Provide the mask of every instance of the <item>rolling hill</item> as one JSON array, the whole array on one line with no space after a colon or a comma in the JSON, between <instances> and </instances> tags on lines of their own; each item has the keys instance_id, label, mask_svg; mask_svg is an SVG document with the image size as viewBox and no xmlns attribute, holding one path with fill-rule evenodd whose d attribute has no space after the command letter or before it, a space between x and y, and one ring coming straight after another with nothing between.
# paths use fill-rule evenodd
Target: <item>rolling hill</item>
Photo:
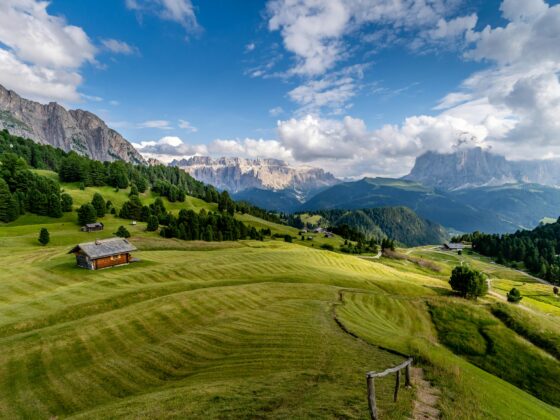
<instances>
[{"instance_id":1,"label":"rolling hill","mask_svg":"<svg viewBox=\"0 0 560 420\"><path fill-rule=\"evenodd\" d=\"M68 251L76 243L110 236L117 226L127 222L107 214L103 219L106 229L93 235L79 231L74 211L58 219L27 214L8 224L0 224L0 287L3 295L0 310L0 404L4 418L163 418L198 417L213 418L282 417L363 418L367 416L364 375L368 370L381 370L400 362L410 353L441 393L436 406L444 418L511 418L511 413L528 418L551 419L559 417L560 409L542 400L555 393L554 377L530 389L511 377L501 379L499 373L485 370L441 344L426 302L448 307L457 299L446 296L449 271L459 259L493 273L498 291L523 278L527 301L536 312L560 313L558 302L541 302L545 287L514 271L499 268L473 257L439 253L428 248L411 249L412 253L433 260L442 268L438 273L403 260L385 259L373 261L279 241L202 242L160 238L157 232L145 232L145 224L128 225L139 263L95 272L79 269ZM417 389L401 389L397 403L392 402L394 377L376 381L379 414L387 418L411 418ZM541 361L541 350L520 338L504 326L487 332L491 338L517 352L518 361ZM73 197L75 207L90 200L94 192L101 192L118 205L128 200L128 191L102 187L80 188L75 184L61 185ZM163 202L177 212L183 205L196 211L212 209L212 204L188 197L184 203ZM290 228L239 213L241 218L283 231ZM52 242L43 247L36 242L40 227L48 227ZM485 304L464 303L481 316L492 316ZM452 311L446 320L453 325L463 323ZM140 196L146 204L155 198L150 192ZM557 370L559 363L549 360L550 368ZM56 176L51 172L41 171L42 176Z\"/></svg>"}]
</instances>

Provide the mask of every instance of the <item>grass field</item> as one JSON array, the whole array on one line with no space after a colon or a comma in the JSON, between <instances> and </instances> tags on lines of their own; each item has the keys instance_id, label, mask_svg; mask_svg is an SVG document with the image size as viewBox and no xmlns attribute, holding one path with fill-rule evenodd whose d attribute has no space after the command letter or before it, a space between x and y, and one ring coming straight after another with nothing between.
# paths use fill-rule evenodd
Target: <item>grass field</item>
<instances>
[{"instance_id":1,"label":"grass field","mask_svg":"<svg viewBox=\"0 0 560 420\"><path fill-rule=\"evenodd\" d=\"M0 229L0 418L368 418L364 372L383 369L400 362L410 353L442 393L438 406L444 418L560 418L560 409L535 397L542 389L530 390L531 394L480 368L483 364L464 356L442 339L429 305L446 308L458 299L450 296L447 279L451 267L461 262L458 256L439 254L429 248L410 249L410 254L436 261L442 271L436 272L404 260L368 260L318 249L323 238L289 244L282 241L192 242L162 239L155 233L145 232L142 222L134 226L112 216L105 216L106 230L95 234L80 233L73 212L58 220L26 215ZM75 243L109 236L122 224L128 225L140 263L93 272L77 268L73 256L66 254ZM375 382L381 418L411 418L416 389L402 389L397 403L392 403L393 376ZM544 352L496 319L505 353L517 349L521 361ZM78 206L98 190L119 207L126 199L126 192L64 185ZM554 304L538 301L532 309L548 320L549 338L556 339ZM274 234L292 233L291 229L246 215L237 216L256 227L270 227ZM52 242L43 248L36 238L41 226L48 226ZM496 279L519 283L521 274L503 268ZM491 298L470 306L488 316L496 300ZM491 263L466 255L464 263L493 268ZM191 198L183 206L199 209L209 205ZM548 358L551 369L557 369L559 360ZM527 287L539 287L524 277ZM146 202L155 198L147 193L143 198ZM179 202L169 206L178 212Z\"/></svg>"}]
</instances>

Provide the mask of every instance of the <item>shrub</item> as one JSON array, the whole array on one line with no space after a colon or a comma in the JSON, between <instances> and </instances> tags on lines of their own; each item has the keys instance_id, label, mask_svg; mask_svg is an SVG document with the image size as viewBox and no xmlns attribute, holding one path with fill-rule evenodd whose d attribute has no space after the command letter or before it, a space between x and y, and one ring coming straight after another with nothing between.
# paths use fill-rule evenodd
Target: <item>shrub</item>
<instances>
[{"instance_id":1,"label":"shrub","mask_svg":"<svg viewBox=\"0 0 560 420\"><path fill-rule=\"evenodd\" d=\"M483 296L487 293L488 287L485 276L481 272L469 268L465 266L458 266L453 269L449 283L452 289L460 293L462 297L476 300L478 297Z\"/></svg>"},{"instance_id":2,"label":"shrub","mask_svg":"<svg viewBox=\"0 0 560 420\"><path fill-rule=\"evenodd\" d=\"M333 245L329 244L322 244L321 247L322 249L330 251L334 251L334 249Z\"/></svg>"},{"instance_id":3,"label":"shrub","mask_svg":"<svg viewBox=\"0 0 560 420\"><path fill-rule=\"evenodd\" d=\"M284 236L284 241L290 243L292 242L292 238L291 235L287 234L285 235Z\"/></svg>"},{"instance_id":4,"label":"shrub","mask_svg":"<svg viewBox=\"0 0 560 420\"><path fill-rule=\"evenodd\" d=\"M123 226L121 225L115 233L116 236L124 238L128 238L131 236L129 231Z\"/></svg>"},{"instance_id":5,"label":"shrub","mask_svg":"<svg viewBox=\"0 0 560 420\"><path fill-rule=\"evenodd\" d=\"M41 228L38 240L42 245L47 245L50 241L50 235L47 229L45 228Z\"/></svg>"},{"instance_id":6,"label":"shrub","mask_svg":"<svg viewBox=\"0 0 560 420\"><path fill-rule=\"evenodd\" d=\"M553 290L554 295L558 296L559 292L559 290L557 286L555 286L554 285Z\"/></svg>"},{"instance_id":7,"label":"shrub","mask_svg":"<svg viewBox=\"0 0 560 420\"><path fill-rule=\"evenodd\" d=\"M507 298L508 302L514 303L518 303L522 298L520 291L516 288L512 288L507 294Z\"/></svg>"}]
</instances>

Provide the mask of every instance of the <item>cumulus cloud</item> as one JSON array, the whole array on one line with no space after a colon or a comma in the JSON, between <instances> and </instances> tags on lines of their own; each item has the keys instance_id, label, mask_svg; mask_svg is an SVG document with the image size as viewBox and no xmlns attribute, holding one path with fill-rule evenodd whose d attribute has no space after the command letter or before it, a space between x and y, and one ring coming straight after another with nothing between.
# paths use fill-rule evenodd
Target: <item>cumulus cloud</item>
<instances>
[{"instance_id":1,"label":"cumulus cloud","mask_svg":"<svg viewBox=\"0 0 560 420\"><path fill-rule=\"evenodd\" d=\"M267 5L269 31L281 33L284 48L293 55L295 63L284 75L291 76L302 76L308 78L301 86L289 92L289 97L301 106L300 114L326 107L341 112L358 90L360 78L358 74L341 75L337 67L347 59L356 55L356 50L360 50L359 43L350 44L347 40L358 38L366 45L375 44L374 48L379 48L381 43L399 42L413 50L419 50L427 46L438 47L462 45L469 39L477 21L477 15L456 16L460 0L449 1L437 0L428 2L416 0L391 1L387 0L374 1L352 0L270 0ZM255 77L267 76L268 71L261 69L251 74Z\"/></svg>"},{"instance_id":2,"label":"cumulus cloud","mask_svg":"<svg viewBox=\"0 0 560 420\"><path fill-rule=\"evenodd\" d=\"M166 136L157 141L146 141L132 144L145 158L155 158L163 162L169 162L175 159L179 159L189 157L195 155L205 155L217 157L226 156L231 156L252 158L265 157L275 157L279 159L289 160L293 160L290 152L277 140L253 139L249 138L243 139L217 139L208 144L189 144L185 143L178 137L170 136Z\"/></svg>"},{"instance_id":3,"label":"cumulus cloud","mask_svg":"<svg viewBox=\"0 0 560 420\"><path fill-rule=\"evenodd\" d=\"M101 42L105 49L111 52L116 54L129 55L138 54L139 52L138 48L134 46L127 44L126 42L113 39L102 39Z\"/></svg>"},{"instance_id":4,"label":"cumulus cloud","mask_svg":"<svg viewBox=\"0 0 560 420\"><path fill-rule=\"evenodd\" d=\"M292 70L293 73L314 76L322 74L347 56L347 47L344 37L356 33L365 26L373 24L377 27L371 32L376 33L382 28L400 33L409 32L412 38L438 39L448 39L457 40L473 29L477 21L476 15L460 16L453 16L462 1L446 1L438 0L429 2L414 0L391 1L387 0L373 1L351 0L269 0L267 7L269 17L268 26L270 31L279 31L286 49L295 55L296 64ZM367 33L359 36L367 36Z\"/></svg>"},{"instance_id":5,"label":"cumulus cloud","mask_svg":"<svg viewBox=\"0 0 560 420\"><path fill-rule=\"evenodd\" d=\"M284 113L284 109L282 107L278 106L278 107L271 108L269 111L269 115L273 117L276 117L281 115Z\"/></svg>"},{"instance_id":6,"label":"cumulus cloud","mask_svg":"<svg viewBox=\"0 0 560 420\"><path fill-rule=\"evenodd\" d=\"M81 99L77 89L82 80L78 70L85 62L95 63L96 48L82 28L68 24L63 18L50 15L47 10L49 2L33 0L3 0L0 4L0 83L28 97L43 101L55 100L76 102Z\"/></svg>"},{"instance_id":7,"label":"cumulus cloud","mask_svg":"<svg viewBox=\"0 0 560 420\"><path fill-rule=\"evenodd\" d=\"M176 22L189 32L195 32L200 30L193 5L191 0L126 0L126 4L127 8L140 14L149 13L154 14L165 20Z\"/></svg>"}]
</instances>

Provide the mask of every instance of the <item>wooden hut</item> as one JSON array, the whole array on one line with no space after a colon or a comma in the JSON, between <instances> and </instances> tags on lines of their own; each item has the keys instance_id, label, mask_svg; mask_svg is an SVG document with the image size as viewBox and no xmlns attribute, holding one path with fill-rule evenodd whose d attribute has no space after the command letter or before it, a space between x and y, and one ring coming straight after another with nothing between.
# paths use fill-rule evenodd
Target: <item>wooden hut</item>
<instances>
[{"instance_id":1,"label":"wooden hut","mask_svg":"<svg viewBox=\"0 0 560 420\"><path fill-rule=\"evenodd\" d=\"M102 231L104 228L104 224L100 222L97 222L93 223L84 225L81 229L81 231L85 232L89 232Z\"/></svg>"},{"instance_id":2,"label":"wooden hut","mask_svg":"<svg viewBox=\"0 0 560 420\"><path fill-rule=\"evenodd\" d=\"M76 245L69 253L75 253L77 265L81 267L93 270L120 265L127 264L133 259L129 253L137 249L125 239L121 238L114 238L104 240L96 240L95 242L83 243Z\"/></svg>"}]
</instances>

